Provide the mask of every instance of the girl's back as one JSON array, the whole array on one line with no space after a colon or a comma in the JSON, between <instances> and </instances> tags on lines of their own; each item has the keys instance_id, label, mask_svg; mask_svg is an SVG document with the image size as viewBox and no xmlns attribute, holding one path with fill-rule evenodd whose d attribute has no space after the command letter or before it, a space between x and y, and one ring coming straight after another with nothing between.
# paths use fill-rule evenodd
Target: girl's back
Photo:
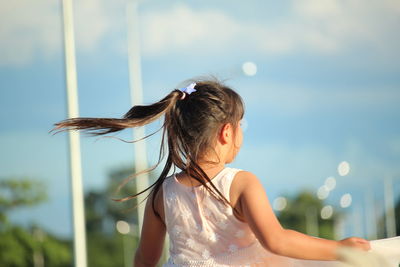
<instances>
[{"instance_id":1,"label":"girl's back","mask_svg":"<svg viewBox=\"0 0 400 267\"><path fill-rule=\"evenodd\" d=\"M166 179L163 185L163 196L164 220L170 239L170 258L166 266L241 266L265 266L265 263L281 259L281 263L289 261L281 257L267 252L258 241L247 223L243 222L234 215L233 208L217 200L202 186L188 186L180 182L174 174ZM231 198L236 193L231 191L231 186L235 176L240 170L231 168L223 168L211 181L228 200L233 202Z\"/></svg>"}]
</instances>

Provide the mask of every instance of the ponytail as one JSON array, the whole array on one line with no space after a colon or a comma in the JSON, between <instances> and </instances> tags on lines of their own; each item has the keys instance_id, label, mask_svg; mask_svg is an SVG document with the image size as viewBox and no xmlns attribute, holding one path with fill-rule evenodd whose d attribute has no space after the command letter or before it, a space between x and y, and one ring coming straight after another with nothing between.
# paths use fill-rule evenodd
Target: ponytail
<instances>
[{"instance_id":1,"label":"ponytail","mask_svg":"<svg viewBox=\"0 0 400 267\"><path fill-rule=\"evenodd\" d=\"M141 173L152 171L161 163L167 147L167 159L160 176L152 185L140 192L115 201L124 201L132 199L152 188L152 207L155 214L160 217L155 208L155 197L171 169L176 167L186 172L186 174L201 183L210 194L228 206L233 206L216 187L198 163L212 148L221 125L228 123L235 125L244 115L244 106L240 97L235 91L216 80L205 80L197 82L191 91L174 90L163 99L151 105L138 105L131 108L121 119L111 118L73 118L64 120L55 124L55 126L50 132L57 130L54 134L68 130L81 130L95 136L116 132L129 128L139 127L150 123L165 115L164 122L162 127L163 131L158 162L155 166L130 176L123 181L119 188ZM155 134L153 133L139 140ZM168 146L164 145L166 140Z\"/></svg>"},{"instance_id":2,"label":"ponytail","mask_svg":"<svg viewBox=\"0 0 400 267\"><path fill-rule=\"evenodd\" d=\"M80 130L90 134L90 135L95 136L107 134L120 131L129 128L140 127L155 121L168 111L176 102L180 97L181 93L179 90L175 90L160 101L150 105L138 105L133 107L121 118L70 118L54 124L55 126L49 133L56 131L53 135L68 130Z\"/></svg>"}]
</instances>

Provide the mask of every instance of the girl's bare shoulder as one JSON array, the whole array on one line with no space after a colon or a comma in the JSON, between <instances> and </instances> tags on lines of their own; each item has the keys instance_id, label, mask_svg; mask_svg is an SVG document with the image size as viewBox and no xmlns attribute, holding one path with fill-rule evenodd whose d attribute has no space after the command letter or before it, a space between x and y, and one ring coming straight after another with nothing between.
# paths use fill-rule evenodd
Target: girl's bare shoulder
<instances>
[{"instance_id":1,"label":"girl's bare shoulder","mask_svg":"<svg viewBox=\"0 0 400 267\"><path fill-rule=\"evenodd\" d=\"M245 222L245 219L243 215L243 208L242 204L240 200L243 193L248 186L258 182L258 178L252 173L247 171L240 171L235 174L230 189L230 200L231 204L235 207L236 212L238 213L234 215L240 220Z\"/></svg>"},{"instance_id":2,"label":"girl's bare shoulder","mask_svg":"<svg viewBox=\"0 0 400 267\"><path fill-rule=\"evenodd\" d=\"M260 183L258 177L254 174L248 171L241 171L237 172L232 182L231 188L231 192L235 192L239 194L240 194L250 185L259 185Z\"/></svg>"},{"instance_id":3,"label":"girl's bare shoulder","mask_svg":"<svg viewBox=\"0 0 400 267\"><path fill-rule=\"evenodd\" d=\"M164 210L163 195L163 188L164 187L160 186L156 193L154 189L152 189L147 199L147 205L151 205L151 209L152 209L155 215L157 215L164 221L165 214ZM152 205L154 200L154 210Z\"/></svg>"}]
</instances>

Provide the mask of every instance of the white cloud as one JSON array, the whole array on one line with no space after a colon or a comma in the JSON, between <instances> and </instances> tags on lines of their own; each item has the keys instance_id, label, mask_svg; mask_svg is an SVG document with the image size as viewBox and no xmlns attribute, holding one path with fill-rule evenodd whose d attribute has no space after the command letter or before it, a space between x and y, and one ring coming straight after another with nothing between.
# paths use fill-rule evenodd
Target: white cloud
<instances>
[{"instance_id":1,"label":"white cloud","mask_svg":"<svg viewBox=\"0 0 400 267\"><path fill-rule=\"evenodd\" d=\"M144 44L143 48L145 53L152 54L158 54L170 51L178 51L183 48L187 48L211 47L220 45L224 46L230 41L232 37L239 34L241 26L231 18L216 10L197 12L185 5L180 4L175 6L168 10L163 10L155 12L149 12L144 15L142 20L144 40Z\"/></svg>"},{"instance_id":2,"label":"white cloud","mask_svg":"<svg viewBox=\"0 0 400 267\"><path fill-rule=\"evenodd\" d=\"M12 65L16 66L28 64L38 57L44 57L49 58L54 56L56 52L61 51L63 46L62 9L60 1L46 0L31 1L25 0L16 0L10 1L4 0L0 0L0 65ZM95 49L103 38L116 27L115 23L119 21L116 17L111 8L104 2L93 0L83 0L79 1L74 1L75 21L75 37L77 50L80 49L87 52Z\"/></svg>"},{"instance_id":3,"label":"white cloud","mask_svg":"<svg viewBox=\"0 0 400 267\"><path fill-rule=\"evenodd\" d=\"M313 16L319 18L326 18L327 16L331 17L340 15L343 11L339 2L340 1L334 0L297 0L292 2L295 10L299 12L309 16Z\"/></svg>"},{"instance_id":4,"label":"white cloud","mask_svg":"<svg viewBox=\"0 0 400 267\"><path fill-rule=\"evenodd\" d=\"M396 35L399 24L400 2L393 0L373 0L366 2L359 0L294 0L288 9L278 17L270 18L266 15L264 19L251 19L243 20L235 17L227 10L221 10L199 7L195 9L183 2L179 4L171 4L168 8L162 9L147 8L142 11L140 24L143 38L142 48L147 56L158 56L185 51L189 53L201 51L210 54L238 53L244 51L253 51L261 55L277 55L311 51L313 53L326 53L330 54L363 47L370 50L372 54L396 56L400 40ZM59 1L47 0L30 1L26 0L0 0L0 65L26 65L36 57L51 57L62 48L61 6ZM124 29L125 23L124 1L92 0L74 1L76 40L78 50L86 53L97 52L101 41ZM123 47L124 38L112 37L113 47Z\"/></svg>"},{"instance_id":5,"label":"white cloud","mask_svg":"<svg viewBox=\"0 0 400 267\"><path fill-rule=\"evenodd\" d=\"M146 54L155 56L185 50L193 51L199 48L206 49L212 53L244 49L258 52L262 54L277 54L307 51L323 53L333 53L342 51L356 45L367 47L375 51L383 52L389 48L391 52L396 51L393 43L398 44L400 39L392 37L398 28L399 3L391 0L383 1L379 0L369 1L368 4L359 0L346 1L342 0L297 0L292 3L292 8L278 20L271 21L267 18L262 21L240 21L230 16L222 10L215 10L211 9L195 10L184 4L177 4L169 9L150 12L143 15L143 46Z\"/></svg>"},{"instance_id":6,"label":"white cloud","mask_svg":"<svg viewBox=\"0 0 400 267\"><path fill-rule=\"evenodd\" d=\"M121 19L121 14L114 11L113 7L119 7L121 1L110 1L88 0L81 0L79 1L75 1L76 5L75 12L75 29L78 48L88 52L96 49L100 41L108 34L115 30L119 30L118 25ZM126 17L122 17L123 20Z\"/></svg>"},{"instance_id":7,"label":"white cloud","mask_svg":"<svg viewBox=\"0 0 400 267\"><path fill-rule=\"evenodd\" d=\"M57 16L57 2L49 0L36 1L18 0L12 1L2 0L0 3L0 65L12 64L13 65L19 65L31 61L39 50L43 56L48 56L54 53L54 52L60 44L59 40L60 36L60 20Z\"/></svg>"},{"instance_id":8,"label":"white cloud","mask_svg":"<svg viewBox=\"0 0 400 267\"><path fill-rule=\"evenodd\" d=\"M273 37L277 34L273 28L268 29L257 23L245 23L238 21L221 11L209 9L203 10L193 10L189 6L182 4L178 4L167 10L161 10L144 14L142 18L143 46L144 53L148 55L156 56L172 52L182 51L182 49L189 50L205 49L217 53L224 51L229 50L233 47L239 47L249 49L257 48L258 51L265 49L269 51L280 52L290 50L290 44L284 35L279 38Z\"/></svg>"},{"instance_id":9,"label":"white cloud","mask_svg":"<svg viewBox=\"0 0 400 267\"><path fill-rule=\"evenodd\" d=\"M373 52L377 51L382 52L388 48L392 48L391 43L399 43L399 38L392 38L399 25L398 19L400 6L400 2L396 2L389 0L376 0L367 2L360 0L300 0L293 2L294 17L303 27L303 32L320 35L321 38L336 46L337 49L353 45L358 45L361 47L368 47ZM313 43L313 39L305 40L310 42L311 46Z\"/></svg>"}]
</instances>

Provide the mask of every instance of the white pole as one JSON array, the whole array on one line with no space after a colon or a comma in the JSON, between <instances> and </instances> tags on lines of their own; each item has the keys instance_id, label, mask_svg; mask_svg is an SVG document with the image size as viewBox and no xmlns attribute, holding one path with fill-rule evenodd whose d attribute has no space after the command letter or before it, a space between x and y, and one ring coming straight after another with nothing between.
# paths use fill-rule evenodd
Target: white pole
<instances>
[{"instance_id":1,"label":"white pole","mask_svg":"<svg viewBox=\"0 0 400 267\"><path fill-rule=\"evenodd\" d=\"M384 189L385 209L385 213L386 229L387 237L392 237L396 236L396 225L395 218L394 201L392 185L393 186L392 180L389 176L384 179Z\"/></svg>"},{"instance_id":2,"label":"white pole","mask_svg":"<svg viewBox=\"0 0 400 267\"><path fill-rule=\"evenodd\" d=\"M345 236L345 215L343 214L339 214L334 224L335 238L337 240L343 239Z\"/></svg>"},{"instance_id":3,"label":"white pole","mask_svg":"<svg viewBox=\"0 0 400 267\"><path fill-rule=\"evenodd\" d=\"M128 46L129 77L131 92L131 99L132 105L142 104L143 100L143 93L141 75L140 39L139 29L138 8L138 0L127 0L127 10ZM135 170L139 171L147 169L147 157L145 140L135 143ZM135 178L137 191L140 192L149 186L149 177L147 173L145 173ZM144 213L144 203L138 207L138 220L137 235L140 237L143 221ZM135 140L139 139L145 136L145 127L141 127L133 130ZM164 242L163 257L169 258L169 248L168 235ZM141 194L137 199L138 203L144 200L145 195Z\"/></svg>"},{"instance_id":4,"label":"white pole","mask_svg":"<svg viewBox=\"0 0 400 267\"><path fill-rule=\"evenodd\" d=\"M365 198L364 202L365 206L365 212L366 232L366 237L372 240L378 239L377 238L377 228L375 206L375 200L374 193L372 189L373 188L368 188L364 193L364 198Z\"/></svg>"},{"instance_id":5,"label":"white pole","mask_svg":"<svg viewBox=\"0 0 400 267\"><path fill-rule=\"evenodd\" d=\"M352 217L353 221L353 234L354 236L363 237L364 235L364 233L362 221L362 216L361 212L362 212L360 205L354 205Z\"/></svg>"},{"instance_id":6,"label":"white pole","mask_svg":"<svg viewBox=\"0 0 400 267\"><path fill-rule=\"evenodd\" d=\"M143 104L143 98L141 74L140 42L138 20L138 4L136 0L127 0L127 17L128 39L128 52L129 74L131 93L131 99L132 105ZM146 144L144 139L142 141L135 143L135 170L136 172L144 170L148 168L147 161ZM135 178L137 190L138 193L149 186L149 178L147 172ZM144 206L142 203L138 208L138 217L139 225L138 224L139 237L142 227L144 212ZM145 136L145 128L141 127L133 130L135 140L139 139ZM141 194L137 199L139 203L145 199L145 195Z\"/></svg>"},{"instance_id":7,"label":"white pole","mask_svg":"<svg viewBox=\"0 0 400 267\"><path fill-rule=\"evenodd\" d=\"M82 175L80 149L80 144L79 133L75 131L70 131L69 134L71 185L72 195L73 224L74 236L74 258L76 267L87 267L86 248L85 220L84 213L84 204L82 180ZM63 0L64 39L65 51L66 83L68 107L68 118L79 117L78 105L77 82L77 78L75 56L73 17L73 13L72 0Z\"/></svg>"},{"instance_id":8,"label":"white pole","mask_svg":"<svg viewBox=\"0 0 400 267\"><path fill-rule=\"evenodd\" d=\"M313 236L318 237L319 235L318 211L316 207L311 207L306 210L306 230L307 234Z\"/></svg>"}]
</instances>

